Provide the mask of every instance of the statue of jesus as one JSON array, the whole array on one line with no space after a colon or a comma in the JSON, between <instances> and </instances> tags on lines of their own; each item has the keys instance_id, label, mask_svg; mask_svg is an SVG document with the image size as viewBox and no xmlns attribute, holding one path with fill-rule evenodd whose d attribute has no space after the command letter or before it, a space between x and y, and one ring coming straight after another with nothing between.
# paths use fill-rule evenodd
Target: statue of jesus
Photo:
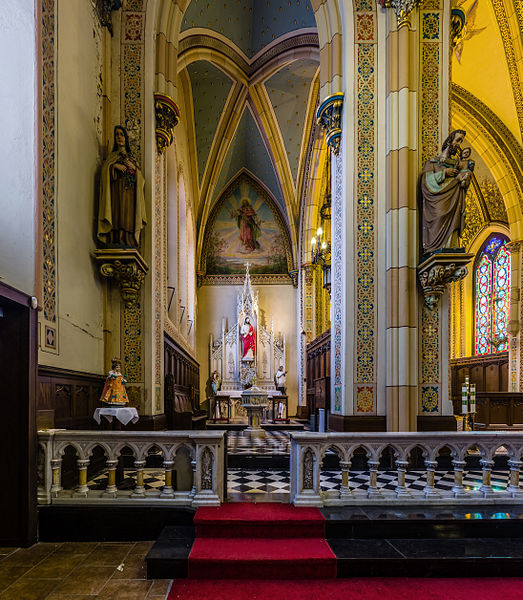
<instances>
[{"instance_id":1,"label":"statue of jesus","mask_svg":"<svg viewBox=\"0 0 523 600\"><path fill-rule=\"evenodd\" d=\"M242 325L240 329L240 333L242 340L242 360L247 361L253 361L255 356L256 341L255 338L255 331L253 326L250 321L250 317L245 317L244 323Z\"/></svg>"}]
</instances>

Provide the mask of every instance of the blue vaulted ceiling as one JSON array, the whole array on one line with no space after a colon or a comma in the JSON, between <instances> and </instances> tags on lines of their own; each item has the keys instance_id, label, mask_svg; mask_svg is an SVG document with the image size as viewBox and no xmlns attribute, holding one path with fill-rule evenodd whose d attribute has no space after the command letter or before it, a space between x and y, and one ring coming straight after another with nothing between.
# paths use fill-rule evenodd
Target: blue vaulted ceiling
<instances>
[{"instance_id":1,"label":"blue vaulted ceiling","mask_svg":"<svg viewBox=\"0 0 523 600\"><path fill-rule=\"evenodd\" d=\"M297 178L300 152L303 132L305 124L308 100L311 82L318 68L318 62L308 59L301 59L290 64L279 71L265 82L265 86L275 112L285 145L294 182Z\"/></svg>"},{"instance_id":2,"label":"blue vaulted ceiling","mask_svg":"<svg viewBox=\"0 0 523 600\"><path fill-rule=\"evenodd\" d=\"M232 85L232 81L219 69L209 62L205 61L197 61L190 64L187 69L190 77L192 89L195 127L199 179L200 185L202 180L207 160L224 105Z\"/></svg>"},{"instance_id":3,"label":"blue vaulted ceiling","mask_svg":"<svg viewBox=\"0 0 523 600\"><path fill-rule=\"evenodd\" d=\"M265 184L270 190L285 214L285 207L281 191L276 174L262 137L249 109L246 107L239 123L233 140L226 155L225 160L214 193L213 204L223 191L226 185L242 168L246 168Z\"/></svg>"},{"instance_id":4,"label":"blue vaulted ceiling","mask_svg":"<svg viewBox=\"0 0 523 600\"><path fill-rule=\"evenodd\" d=\"M187 9L182 21L182 32L194 27L210 29L227 37L250 58L271 42L286 33L304 28L316 27L314 13L308 0L192 0Z\"/></svg>"}]
</instances>

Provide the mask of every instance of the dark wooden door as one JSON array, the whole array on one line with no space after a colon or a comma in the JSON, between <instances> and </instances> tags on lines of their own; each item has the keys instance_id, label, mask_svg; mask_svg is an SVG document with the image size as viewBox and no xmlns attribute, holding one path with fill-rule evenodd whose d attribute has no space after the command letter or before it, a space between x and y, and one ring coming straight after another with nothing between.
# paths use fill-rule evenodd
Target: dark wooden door
<instances>
[{"instance_id":1,"label":"dark wooden door","mask_svg":"<svg viewBox=\"0 0 523 600\"><path fill-rule=\"evenodd\" d=\"M2 468L3 491L0 495L0 546L26 546L36 542L37 506L36 502L37 490L36 471L37 449L35 410L36 390L37 348L37 323L36 310L31 309L31 297L0 283L0 386L2 402L1 407L3 429L1 437L0 452Z\"/></svg>"}]
</instances>

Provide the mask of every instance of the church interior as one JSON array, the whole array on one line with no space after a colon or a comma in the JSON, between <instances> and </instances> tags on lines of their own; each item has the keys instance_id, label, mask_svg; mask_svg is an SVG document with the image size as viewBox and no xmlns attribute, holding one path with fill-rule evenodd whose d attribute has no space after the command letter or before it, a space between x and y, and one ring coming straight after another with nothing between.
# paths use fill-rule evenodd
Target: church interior
<instances>
[{"instance_id":1,"label":"church interior","mask_svg":"<svg viewBox=\"0 0 523 600\"><path fill-rule=\"evenodd\" d=\"M391 598L518 598L523 553L523 489L520 484L523 448L523 10L522 0L13 0L0 10L1 120L0 350L4 423L0 542L0 598L31 600L79 598L184 599L254 598L248 581L258 581L263 596L375 598L386 589ZM420 577L418 595L401 595L400 577ZM462 578L441 588L435 577ZM381 588L366 585L371 577L382 578Z\"/></svg>"}]
</instances>

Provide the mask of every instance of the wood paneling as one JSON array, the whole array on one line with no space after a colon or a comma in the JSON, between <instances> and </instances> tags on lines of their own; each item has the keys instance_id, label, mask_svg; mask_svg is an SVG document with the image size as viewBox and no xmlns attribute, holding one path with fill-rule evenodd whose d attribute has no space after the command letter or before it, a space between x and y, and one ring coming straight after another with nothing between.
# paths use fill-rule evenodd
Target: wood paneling
<instances>
[{"instance_id":1,"label":"wood paneling","mask_svg":"<svg viewBox=\"0 0 523 600\"><path fill-rule=\"evenodd\" d=\"M308 344L306 351L307 356L306 371L307 375L306 379L307 383L307 407L309 415L315 415L316 423L318 422L318 410L321 408L328 410L330 409L330 351L331 339L330 329Z\"/></svg>"},{"instance_id":2,"label":"wood paneling","mask_svg":"<svg viewBox=\"0 0 523 600\"><path fill-rule=\"evenodd\" d=\"M39 415L48 422L52 419L52 426L56 428L85 430L97 429L98 425L93 418L94 411L100 404L100 398L105 380L105 376L62 369L40 365L38 369L38 389L37 410Z\"/></svg>"},{"instance_id":3,"label":"wood paneling","mask_svg":"<svg viewBox=\"0 0 523 600\"><path fill-rule=\"evenodd\" d=\"M200 409L199 374L199 363L169 337L166 335L164 339L164 362L165 374L164 397L164 407L168 429L180 430L189 429L204 429L207 416L207 412Z\"/></svg>"}]
</instances>

